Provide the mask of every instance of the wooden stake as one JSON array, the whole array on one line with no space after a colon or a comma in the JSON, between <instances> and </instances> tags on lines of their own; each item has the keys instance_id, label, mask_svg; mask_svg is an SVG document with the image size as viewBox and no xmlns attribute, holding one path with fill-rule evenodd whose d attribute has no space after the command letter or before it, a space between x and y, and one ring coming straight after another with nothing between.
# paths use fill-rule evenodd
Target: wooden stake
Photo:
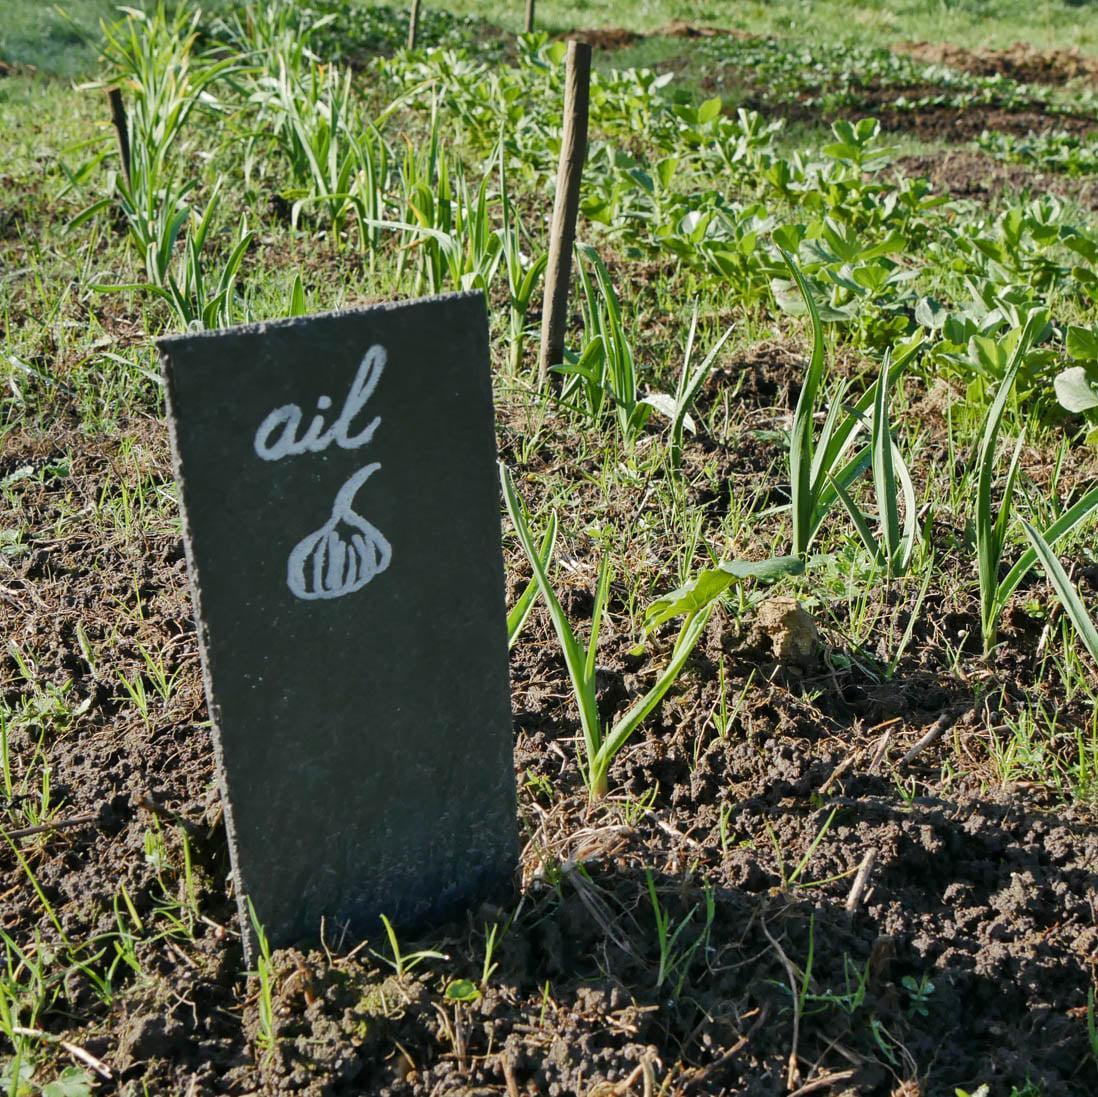
<instances>
[{"instance_id":1,"label":"wooden stake","mask_svg":"<svg viewBox=\"0 0 1098 1097\"><path fill-rule=\"evenodd\" d=\"M865 894L868 882L877 856L876 848L870 848L863 858L848 896L845 906L847 912L852 913L857 910Z\"/></svg>"},{"instance_id":2,"label":"wooden stake","mask_svg":"<svg viewBox=\"0 0 1098 1097\"><path fill-rule=\"evenodd\" d=\"M107 95L109 100L113 124L116 131L123 175L128 186L131 181L131 154L128 130L128 123L121 91L117 86L108 89Z\"/></svg>"},{"instance_id":3,"label":"wooden stake","mask_svg":"<svg viewBox=\"0 0 1098 1097\"><path fill-rule=\"evenodd\" d=\"M550 367L561 363L563 359L567 304L582 171L587 145L591 48L589 44L571 40L568 44L564 107L564 121L545 283L538 381L541 388L545 385Z\"/></svg>"},{"instance_id":4,"label":"wooden stake","mask_svg":"<svg viewBox=\"0 0 1098 1097\"><path fill-rule=\"evenodd\" d=\"M535 8L535 0L526 0L525 19L525 33L529 34L534 32Z\"/></svg>"},{"instance_id":5,"label":"wooden stake","mask_svg":"<svg viewBox=\"0 0 1098 1097\"><path fill-rule=\"evenodd\" d=\"M407 48L410 50L415 48L417 39L419 14L420 0L412 0L409 21L407 43Z\"/></svg>"}]
</instances>

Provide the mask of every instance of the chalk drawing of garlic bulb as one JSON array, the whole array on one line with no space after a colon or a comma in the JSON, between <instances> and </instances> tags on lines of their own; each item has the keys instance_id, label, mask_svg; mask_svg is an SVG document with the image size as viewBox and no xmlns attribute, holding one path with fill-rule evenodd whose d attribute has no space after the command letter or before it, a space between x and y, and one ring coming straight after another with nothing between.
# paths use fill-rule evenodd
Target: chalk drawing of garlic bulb
<instances>
[{"instance_id":1,"label":"chalk drawing of garlic bulb","mask_svg":"<svg viewBox=\"0 0 1098 1097\"><path fill-rule=\"evenodd\" d=\"M306 537L295 546L288 559L287 583L292 593L302 600L331 599L350 594L360 589L388 567L391 559L391 546L379 530L351 508L354 495L381 465L374 462L355 473L341 488L333 505L331 516L322 528Z\"/></svg>"}]
</instances>

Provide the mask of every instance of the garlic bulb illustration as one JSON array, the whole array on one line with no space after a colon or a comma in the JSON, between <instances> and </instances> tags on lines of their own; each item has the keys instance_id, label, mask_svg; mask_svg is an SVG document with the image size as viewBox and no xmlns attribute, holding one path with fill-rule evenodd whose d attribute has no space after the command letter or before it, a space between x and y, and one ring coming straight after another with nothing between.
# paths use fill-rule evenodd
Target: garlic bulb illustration
<instances>
[{"instance_id":1,"label":"garlic bulb illustration","mask_svg":"<svg viewBox=\"0 0 1098 1097\"><path fill-rule=\"evenodd\" d=\"M380 531L351 508L354 496L370 476L382 466L374 462L355 473L341 488L333 505L331 516L322 528L306 537L295 546L288 559L287 583L293 595L304 600L339 598L359 590L389 566L392 547Z\"/></svg>"}]
</instances>

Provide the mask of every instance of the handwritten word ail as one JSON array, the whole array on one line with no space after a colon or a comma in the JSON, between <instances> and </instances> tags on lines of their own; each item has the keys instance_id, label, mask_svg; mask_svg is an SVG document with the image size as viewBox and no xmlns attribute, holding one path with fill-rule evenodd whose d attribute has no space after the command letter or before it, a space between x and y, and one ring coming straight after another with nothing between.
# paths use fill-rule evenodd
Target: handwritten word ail
<instances>
[{"instance_id":1,"label":"handwritten word ail","mask_svg":"<svg viewBox=\"0 0 1098 1097\"><path fill-rule=\"evenodd\" d=\"M337 599L360 589L389 567L392 551L388 541L380 531L351 507L357 492L381 465L375 462L357 471L344 483L336 497L329 518L321 528L303 538L291 551L287 563L287 588L300 600ZM332 407L332 399L324 394L317 399L317 411L303 434L299 435L304 413L299 405L287 404L275 409L262 421L254 437L254 451L260 459L273 462L286 457L322 452L333 444L349 451L369 444L381 422L380 415L355 430L387 364L387 352L383 346L373 345L363 357L337 419L328 427L323 413Z\"/></svg>"},{"instance_id":2,"label":"handwritten word ail","mask_svg":"<svg viewBox=\"0 0 1098 1097\"><path fill-rule=\"evenodd\" d=\"M325 430L325 416L316 413L302 437L297 436L303 417L302 409L297 404L288 404L275 409L263 420L255 434L254 447L257 456L266 461L276 461L288 456L322 452L333 443L344 449L356 449L370 442L380 423L380 417L376 417L356 434L351 433L355 420L363 410L376 388L387 361L386 349L376 344L365 355L349 390L339 416L329 429ZM317 400L318 413L329 410L333 404L330 396L322 395Z\"/></svg>"}]
</instances>

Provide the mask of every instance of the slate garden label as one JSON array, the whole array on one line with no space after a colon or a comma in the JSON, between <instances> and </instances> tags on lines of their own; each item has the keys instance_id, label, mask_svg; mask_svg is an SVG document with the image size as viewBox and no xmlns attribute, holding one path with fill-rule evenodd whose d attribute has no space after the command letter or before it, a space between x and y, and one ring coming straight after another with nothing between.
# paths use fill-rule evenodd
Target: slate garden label
<instances>
[{"instance_id":1,"label":"slate garden label","mask_svg":"<svg viewBox=\"0 0 1098 1097\"><path fill-rule=\"evenodd\" d=\"M358 937L376 934L382 913L404 928L442 918L508 887L518 857L499 512L485 304L479 293L161 339L170 428L230 852L242 919L248 897L274 946L317 938L324 918L330 939L345 927Z\"/></svg>"}]
</instances>

